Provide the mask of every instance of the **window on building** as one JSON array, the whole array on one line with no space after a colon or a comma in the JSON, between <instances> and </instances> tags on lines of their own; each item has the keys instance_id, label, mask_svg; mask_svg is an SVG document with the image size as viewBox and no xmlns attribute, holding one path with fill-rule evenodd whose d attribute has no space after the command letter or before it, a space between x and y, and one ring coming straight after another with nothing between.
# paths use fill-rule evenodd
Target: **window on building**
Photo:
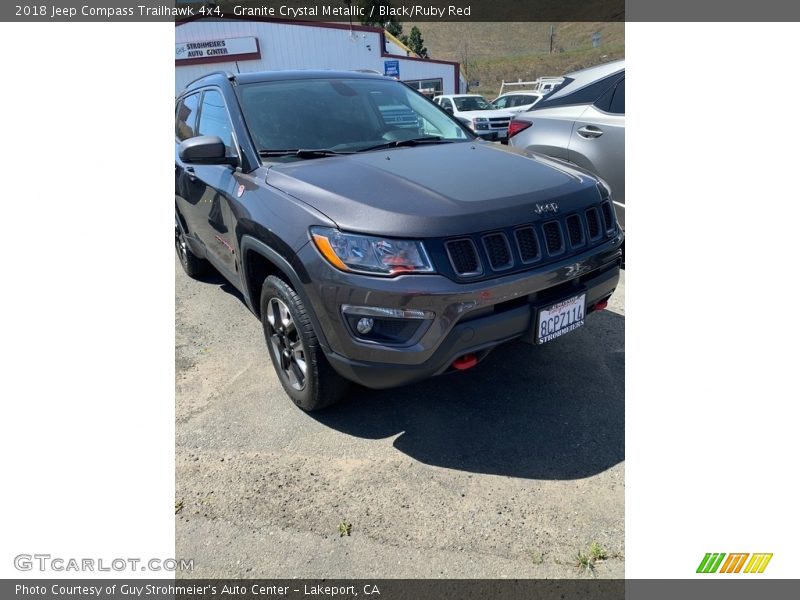
<instances>
[{"instance_id":1,"label":"window on building","mask_svg":"<svg viewBox=\"0 0 800 600\"><path fill-rule=\"evenodd\" d=\"M440 77L436 79L412 80L404 81L405 84L431 98L434 96L439 95L443 93L443 81Z\"/></svg>"}]
</instances>

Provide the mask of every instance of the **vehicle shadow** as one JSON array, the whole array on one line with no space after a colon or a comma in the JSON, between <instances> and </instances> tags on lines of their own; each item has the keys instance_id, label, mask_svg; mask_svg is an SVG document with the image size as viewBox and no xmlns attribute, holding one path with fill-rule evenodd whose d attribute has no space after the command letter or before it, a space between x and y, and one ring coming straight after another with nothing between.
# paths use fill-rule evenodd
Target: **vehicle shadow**
<instances>
[{"instance_id":1,"label":"vehicle shadow","mask_svg":"<svg viewBox=\"0 0 800 600\"><path fill-rule=\"evenodd\" d=\"M210 268L206 273L196 278L197 281L205 284L217 286L221 291L225 292L238 299L244 306L249 311L247 307L247 303L242 293L235 287L220 273L215 268Z\"/></svg>"},{"instance_id":2,"label":"vehicle shadow","mask_svg":"<svg viewBox=\"0 0 800 600\"><path fill-rule=\"evenodd\" d=\"M567 480L589 477L624 461L624 317L608 311L588 317L586 327L538 348L519 342L502 345L471 371L443 376L401 388L379 391L356 387L346 403L309 415L324 425L350 435L372 440L396 436L394 448L425 464L470 472L534 479Z\"/></svg>"}]
</instances>

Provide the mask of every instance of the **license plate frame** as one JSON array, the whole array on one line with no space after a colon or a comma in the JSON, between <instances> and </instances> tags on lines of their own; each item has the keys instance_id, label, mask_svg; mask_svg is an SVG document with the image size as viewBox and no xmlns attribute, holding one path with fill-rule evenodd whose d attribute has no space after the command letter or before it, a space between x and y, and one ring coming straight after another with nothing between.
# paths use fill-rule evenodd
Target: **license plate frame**
<instances>
[{"instance_id":1,"label":"license plate frame","mask_svg":"<svg viewBox=\"0 0 800 600\"><path fill-rule=\"evenodd\" d=\"M556 339L585 325L586 309L586 292L583 291L538 309L535 314L533 337L537 345L545 344Z\"/></svg>"}]
</instances>

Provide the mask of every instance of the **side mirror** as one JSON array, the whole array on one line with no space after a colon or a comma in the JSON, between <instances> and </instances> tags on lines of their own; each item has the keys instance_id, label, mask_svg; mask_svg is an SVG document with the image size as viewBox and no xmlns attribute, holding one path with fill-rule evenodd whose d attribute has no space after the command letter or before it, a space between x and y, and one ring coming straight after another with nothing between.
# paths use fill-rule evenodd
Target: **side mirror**
<instances>
[{"instance_id":1,"label":"side mirror","mask_svg":"<svg viewBox=\"0 0 800 600\"><path fill-rule=\"evenodd\" d=\"M445 111L450 114L453 114L453 110L452 106L447 105L443 107Z\"/></svg>"},{"instance_id":2,"label":"side mirror","mask_svg":"<svg viewBox=\"0 0 800 600\"><path fill-rule=\"evenodd\" d=\"M225 143L217 136L197 136L185 140L180 144L178 153L181 160L186 163L213 164L238 164L238 160L234 157L227 157Z\"/></svg>"}]
</instances>

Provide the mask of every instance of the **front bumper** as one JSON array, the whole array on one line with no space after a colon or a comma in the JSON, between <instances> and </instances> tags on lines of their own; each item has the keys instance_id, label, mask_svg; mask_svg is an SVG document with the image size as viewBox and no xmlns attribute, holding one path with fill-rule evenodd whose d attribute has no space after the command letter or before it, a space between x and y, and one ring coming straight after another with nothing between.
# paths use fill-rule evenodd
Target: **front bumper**
<instances>
[{"instance_id":1,"label":"front bumper","mask_svg":"<svg viewBox=\"0 0 800 600\"><path fill-rule=\"evenodd\" d=\"M619 279L621 235L590 251L538 269L471 284L456 283L440 275L408 275L390 279L349 274L334 269L318 253L312 243L305 246L298 255L311 276L305 286L305 294L312 306L319 326L317 331L331 365L343 376L365 386L378 389L398 386L446 372L457 357L474 352L481 359L498 344L528 335L537 308L585 291L587 313L613 293ZM432 311L436 315L424 331L405 345L385 345L356 339L342 317L341 305L371 306Z\"/></svg>"}]
</instances>

